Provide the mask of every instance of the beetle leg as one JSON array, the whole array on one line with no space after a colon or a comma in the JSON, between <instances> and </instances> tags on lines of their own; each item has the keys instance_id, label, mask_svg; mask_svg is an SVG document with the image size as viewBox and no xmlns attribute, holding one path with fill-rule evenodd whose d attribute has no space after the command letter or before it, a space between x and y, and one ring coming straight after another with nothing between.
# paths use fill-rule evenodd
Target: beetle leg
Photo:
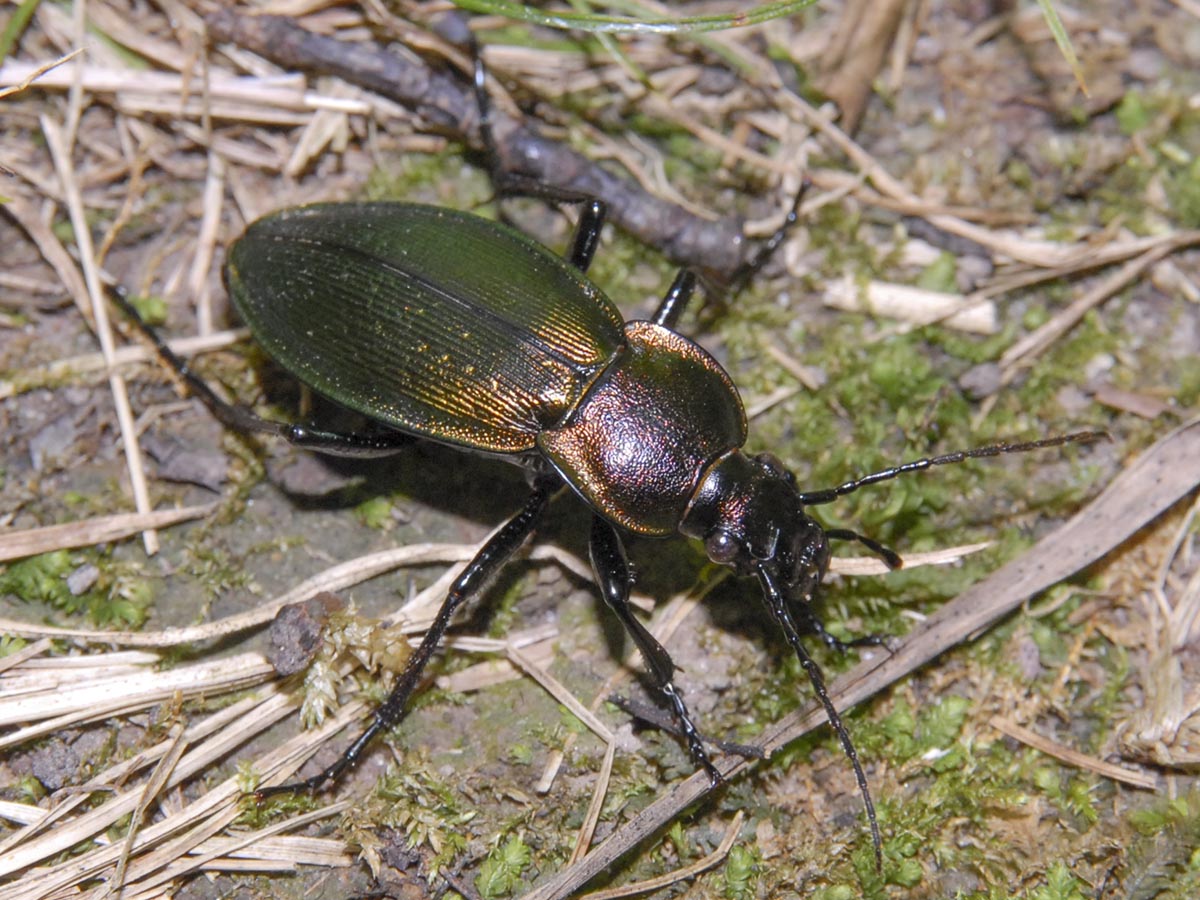
<instances>
[{"instance_id":1,"label":"beetle leg","mask_svg":"<svg viewBox=\"0 0 1200 900\"><path fill-rule=\"evenodd\" d=\"M672 680L676 668L667 651L635 616L629 603L631 576L622 541L610 523L598 516L594 516L589 548L592 565L604 600L615 613L640 650L655 686L670 703L693 760L704 769L714 787L720 783L721 777L703 747L700 735L691 718L680 692Z\"/></svg>"},{"instance_id":2,"label":"beetle leg","mask_svg":"<svg viewBox=\"0 0 1200 900\"><path fill-rule=\"evenodd\" d=\"M567 259L582 272L587 271L597 249L604 220L607 214L607 205L603 200L584 193L566 190L546 183L534 178L505 170L493 129L491 101L486 88L486 69L478 44L472 35L470 42L470 49L474 59L473 88L479 115L479 137L497 195L514 196L527 196L558 203L579 204L583 207Z\"/></svg>"},{"instance_id":3,"label":"beetle leg","mask_svg":"<svg viewBox=\"0 0 1200 900\"><path fill-rule=\"evenodd\" d=\"M785 593L781 590L770 570L759 564L756 571L768 610L781 629L804 669L834 731L842 745L845 754L851 763L870 823L877 869L881 869L882 859L882 845L876 812L870 793L868 783L849 733L827 691L823 674L819 666L808 653L802 642L792 611L795 604L788 603Z\"/></svg>"},{"instance_id":4,"label":"beetle leg","mask_svg":"<svg viewBox=\"0 0 1200 900\"><path fill-rule=\"evenodd\" d=\"M123 288L107 285L109 296L145 337L152 342L156 351L163 360L224 426L242 433L261 433L281 437L296 446L332 455L355 457L377 457L393 454L412 441L411 437L399 432L385 432L362 434L332 432L305 426L267 420L244 408L227 402L215 393L211 387L192 370L188 362L173 351L155 330L147 325L129 301Z\"/></svg>"},{"instance_id":5,"label":"beetle leg","mask_svg":"<svg viewBox=\"0 0 1200 900\"><path fill-rule=\"evenodd\" d=\"M388 699L376 710L373 721L336 762L318 774L304 781L261 789L255 793L259 800L271 795L304 789L312 791L337 778L355 765L373 738L396 724L402 716L423 672L444 634L453 616L465 601L478 594L534 531L557 485L556 480L541 479L535 485L524 507L493 534L452 584L446 598L420 644L410 657Z\"/></svg>"},{"instance_id":6,"label":"beetle leg","mask_svg":"<svg viewBox=\"0 0 1200 900\"><path fill-rule=\"evenodd\" d=\"M692 270L685 268L678 272L670 288L651 319L653 323L675 330L677 324L693 294L697 281L697 276Z\"/></svg>"},{"instance_id":7,"label":"beetle leg","mask_svg":"<svg viewBox=\"0 0 1200 900\"><path fill-rule=\"evenodd\" d=\"M607 205L601 200L594 198L581 198L577 201L584 204L573 238L571 250L567 258L579 270L586 273L598 247L603 223L607 213Z\"/></svg>"},{"instance_id":8,"label":"beetle leg","mask_svg":"<svg viewBox=\"0 0 1200 900\"><path fill-rule=\"evenodd\" d=\"M736 293L760 271L786 239L799 220L800 207L804 196L811 182L806 175L802 180L786 217L778 229L769 237L756 246L752 255L741 264L731 275L728 282L732 293Z\"/></svg>"}]
</instances>

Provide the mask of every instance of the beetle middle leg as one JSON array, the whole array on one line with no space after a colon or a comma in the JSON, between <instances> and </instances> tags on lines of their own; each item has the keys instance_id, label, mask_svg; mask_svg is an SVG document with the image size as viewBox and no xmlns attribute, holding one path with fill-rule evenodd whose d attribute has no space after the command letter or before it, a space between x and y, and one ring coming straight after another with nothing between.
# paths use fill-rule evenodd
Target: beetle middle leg
<instances>
[{"instance_id":1,"label":"beetle middle leg","mask_svg":"<svg viewBox=\"0 0 1200 900\"><path fill-rule=\"evenodd\" d=\"M605 601L616 614L642 654L654 685L670 703L693 760L706 771L713 787L720 783L721 778L703 746L699 732L692 720L679 689L672 683L676 667L667 651L635 616L629 602L631 576L621 539L610 523L594 515L589 548L592 565Z\"/></svg>"},{"instance_id":2,"label":"beetle middle leg","mask_svg":"<svg viewBox=\"0 0 1200 900\"><path fill-rule=\"evenodd\" d=\"M312 791L333 780L355 765L372 740L398 722L403 715L424 671L454 615L464 602L479 594L533 532L559 484L556 478L539 478L524 507L498 530L461 572L450 588L446 598L421 642L408 661L389 697L376 711L372 722L335 763L316 775L303 781L260 789L255 795L260 800L268 796L305 789Z\"/></svg>"}]
</instances>

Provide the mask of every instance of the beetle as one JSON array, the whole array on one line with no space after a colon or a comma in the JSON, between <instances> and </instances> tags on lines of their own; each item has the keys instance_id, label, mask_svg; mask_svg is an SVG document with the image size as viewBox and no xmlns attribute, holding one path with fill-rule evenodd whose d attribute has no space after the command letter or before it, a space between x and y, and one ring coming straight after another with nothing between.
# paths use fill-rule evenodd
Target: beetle
<instances>
[{"instance_id":1,"label":"beetle","mask_svg":"<svg viewBox=\"0 0 1200 900\"><path fill-rule=\"evenodd\" d=\"M670 705L691 756L715 785L720 779L677 686L672 658L632 612L624 533L664 537L676 532L701 541L709 559L757 581L769 613L795 651L855 771L879 856L880 840L867 782L849 735L826 691L821 670L805 649L800 634L813 631L833 648L847 647L825 630L811 608L830 561L830 540L858 540L894 567L902 564L896 553L853 531L824 528L806 509L905 473L974 458L1093 439L1093 432L978 448L911 461L823 490L801 491L792 473L771 454L746 454L747 421L738 390L713 356L674 329L697 284L697 275L684 268L649 320L625 321L614 303L586 277L606 211L602 200L587 203L566 259L505 224L441 207L392 202L320 204L275 212L251 224L228 250L224 279L234 305L265 352L308 387L386 428L376 433L340 433L271 421L223 401L142 322L120 292L114 297L219 419L232 428L276 435L297 446L335 455L374 456L393 453L412 436L517 463L527 471L531 491L522 508L489 538L455 581L432 624L368 727L332 766L301 783L262 789L259 797L302 788L316 789L354 765L372 739L398 721L455 612L486 584L532 534L553 495L567 486L591 512L590 558L599 590L641 652L653 684Z\"/></svg>"},{"instance_id":2,"label":"beetle","mask_svg":"<svg viewBox=\"0 0 1200 900\"><path fill-rule=\"evenodd\" d=\"M692 758L715 786L721 780L674 679L676 667L669 654L632 612L624 533L661 538L676 533L702 541L708 559L758 582L767 610L796 654L854 770L871 829L877 867L881 864L881 839L869 787L852 741L800 636L810 631L835 650L877 640L842 642L829 633L811 609L830 562L830 540L857 540L895 569L903 563L897 553L849 529L826 529L806 511L869 485L934 466L1097 439L1103 432L1082 432L1026 442L1005 443L918 459L817 491L801 491L793 474L772 453L746 454L746 414L734 382L715 358L675 329L698 283L697 273L682 268L650 319L626 321L613 301L586 277L607 215L604 200L569 195L517 179L521 192L582 203L580 218L565 258L505 224L447 208L396 202L318 204L279 211L253 222L228 250L224 274L229 297L259 344L289 373L318 393L384 427L368 433L345 433L271 421L221 399L140 317L119 288L109 294L220 422L236 430L274 435L302 448L333 455L366 457L393 454L413 436L518 464L526 470L531 491L522 508L495 531L457 577L430 627L367 728L331 766L302 782L259 789L257 797L323 786L355 764L373 738L397 723L456 611L482 589L532 534L553 496L566 487L591 511L589 554L600 592L640 650L653 685L668 703ZM482 63L476 49L474 78L481 140L500 182ZM733 276L735 285L762 266L798 219L799 194L784 224Z\"/></svg>"}]
</instances>

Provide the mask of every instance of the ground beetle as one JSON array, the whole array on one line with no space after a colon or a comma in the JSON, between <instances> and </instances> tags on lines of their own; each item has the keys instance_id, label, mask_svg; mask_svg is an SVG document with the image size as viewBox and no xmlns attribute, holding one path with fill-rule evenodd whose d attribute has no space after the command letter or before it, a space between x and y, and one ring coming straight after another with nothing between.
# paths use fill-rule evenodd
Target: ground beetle
<instances>
[{"instance_id":1,"label":"ground beetle","mask_svg":"<svg viewBox=\"0 0 1200 900\"><path fill-rule=\"evenodd\" d=\"M830 559L829 539L859 540L894 567L901 563L895 553L851 531L824 529L805 509L900 474L972 458L1092 439L1093 433L987 447L908 462L826 490L800 491L791 472L770 454L745 455L746 417L734 382L706 351L674 330L698 279L682 270L650 320L625 322L616 306L586 277L606 212L602 201L585 202L571 250L565 259L506 225L449 209L402 203L324 204L285 210L256 221L229 249L224 277L233 303L267 353L314 391L388 428L372 434L343 434L268 421L220 399L144 325L160 352L222 422L238 430L271 433L299 446L338 456L374 456L395 452L411 435L520 464L527 470L532 491L523 508L490 538L453 584L438 614L370 726L331 767L302 783L261 790L260 795L302 788L315 789L352 767L374 736L396 724L455 612L488 581L530 536L555 492L569 486L592 510L590 556L601 593L640 649L655 686L670 704L690 753L715 784L719 778L673 679L675 666L667 652L636 617L629 603L631 576L621 533L664 536L677 531L702 541L709 559L757 580L769 612L798 656L854 768L870 819L877 860L881 844L866 780L847 732L825 689L822 674L801 643L801 633L814 632L833 647L845 647L823 629L811 606ZM140 324L128 302L115 299Z\"/></svg>"}]
</instances>

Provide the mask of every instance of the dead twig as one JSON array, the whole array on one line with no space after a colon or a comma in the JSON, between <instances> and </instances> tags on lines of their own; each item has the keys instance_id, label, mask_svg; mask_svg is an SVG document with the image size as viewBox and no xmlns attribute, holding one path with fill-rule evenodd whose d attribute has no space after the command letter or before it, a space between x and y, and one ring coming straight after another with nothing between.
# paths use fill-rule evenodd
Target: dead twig
<instances>
[{"instance_id":1,"label":"dead twig","mask_svg":"<svg viewBox=\"0 0 1200 900\"><path fill-rule=\"evenodd\" d=\"M413 54L400 55L378 46L361 42L349 43L307 31L291 18L272 16L243 16L223 9L207 18L210 33L215 39L235 43L287 68L337 76L401 104L417 113L431 131L479 148L477 104L466 78L434 70ZM722 274L734 271L743 261L742 223L732 218L711 222L647 193L639 184L621 179L565 145L549 139L495 109L493 128L500 156L508 170L571 193L605 198L614 222L643 242L658 247L675 262Z\"/></svg>"}]
</instances>

